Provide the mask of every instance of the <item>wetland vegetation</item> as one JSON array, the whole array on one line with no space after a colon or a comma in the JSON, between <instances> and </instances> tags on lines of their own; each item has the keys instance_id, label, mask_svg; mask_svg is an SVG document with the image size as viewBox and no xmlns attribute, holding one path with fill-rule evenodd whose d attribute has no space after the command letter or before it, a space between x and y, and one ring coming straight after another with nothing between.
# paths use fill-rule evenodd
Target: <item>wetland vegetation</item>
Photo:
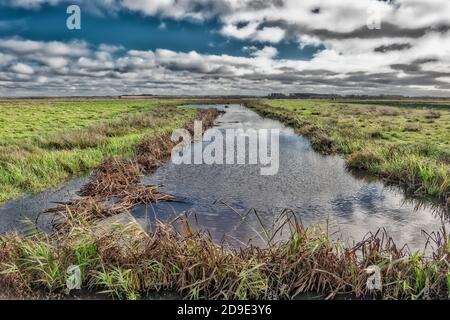
<instances>
[{"instance_id":1,"label":"wetland vegetation","mask_svg":"<svg viewBox=\"0 0 450 320\"><path fill-rule=\"evenodd\" d=\"M130 155L144 136L157 136L170 133L175 129L182 127L185 122L193 119L195 111L174 107L184 102L180 100L120 100L116 99L104 100L93 99L87 100L0 100L0 203L28 193L37 192L56 185L68 179L88 173L109 157L117 155Z\"/></svg>"},{"instance_id":2,"label":"wetland vegetation","mask_svg":"<svg viewBox=\"0 0 450 320\"><path fill-rule=\"evenodd\" d=\"M325 154L338 153L345 156L348 168L367 172L380 177L389 183L400 184L409 193L417 197L438 197L445 206L450 204L450 104L440 103L436 108L436 104L424 102L380 101L357 102L313 100L268 100L247 103L248 106L263 115L277 119L294 128L300 134L308 137L315 150Z\"/></svg>"},{"instance_id":3,"label":"wetland vegetation","mask_svg":"<svg viewBox=\"0 0 450 320\"><path fill-rule=\"evenodd\" d=\"M67 268L72 265L82 266L82 288L95 292L105 293L116 299L139 299L155 292L175 292L187 299L294 299L304 293L312 292L323 298L333 298L341 294L356 298L413 299L449 299L450 278L448 259L450 244L443 233L430 235L434 250L431 258L419 253L411 253L405 248L399 248L381 232L368 237L351 248L344 247L338 242L330 240L326 227L305 228L286 212L280 221L289 227L291 234L289 240L262 248L251 246L241 249L235 249L214 243L206 234L195 232L187 222L180 220L176 229L173 224L159 224L151 233L145 233L135 222L114 225L101 232L89 217L99 213L95 206L74 211L65 221L67 228L64 232L51 236L39 233L25 238L13 235L0 236L0 289L3 294L16 297L53 298L62 298L66 296ZM383 283L382 291L369 290L367 283L369 275L365 269L374 265L380 266Z\"/></svg>"},{"instance_id":4,"label":"wetland vegetation","mask_svg":"<svg viewBox=\"0 0 450 320\"><path fill-rule=\"evenodd\" d=\"M126 212L136 205L175 200L172 196L142 182L142 175L152 172L169 159L172 143L169 138L172 129L182 127L192 131L193 119L204 119L205 128L212 126L218 111L173 108L189 100L133 100L41 101L13 100L0 103L1 112L5 111L0 132L3 139L0 148L0 171L1 201L9 200L25 193L38 191L95 169L89 182L80 191L80 197L54 207L53 233L45 233L37 230L28 234L9 233L0 236L0 296L22 298L64 298L71 294L66 290L67 268L72 265L80 266L83 290L109 294L112 298L127 299L145 298L153 292L175 292L188 299L294 299L305 293L318 293L323 299L346 295L354 298L413 299L450 299L449 240L446 228L427 234L429 252L410 252L407 246L398 245L381 229L349 247L331 238L327 225L305 227L290 210L284 210L275 226L267 227L262 221L260 237L267 240L266 246L235 248L213 241L207 233L196 231L184 218L159 223L147 233ZM345 156L349 168L363 170L387 180L404 185L408 191L418 196L434 196L445 202L449 195L449 171L450 111L444 108L438 110L395 106L312 100L286 101L245 101L247 106L266 116L279 119L310 139L312 146L323 153L339 153ZM370 290L367 284L368 268L375 265L381 269L383 282L381 290ZM281 230L288 230L290 236L281 241L273 241ZM113 219L125 216L125 223ZM258 212L253 212L259 222Z\"/></svg>"}]
</instances>

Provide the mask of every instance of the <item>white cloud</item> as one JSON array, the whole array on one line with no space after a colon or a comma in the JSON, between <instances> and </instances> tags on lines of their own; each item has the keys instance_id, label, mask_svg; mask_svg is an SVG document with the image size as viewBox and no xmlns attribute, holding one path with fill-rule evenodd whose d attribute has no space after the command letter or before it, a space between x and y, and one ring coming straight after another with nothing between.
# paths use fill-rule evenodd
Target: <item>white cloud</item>
<instances>
[{"instance_id":1,"label":"white cloud","mask_svg":"<svg viewBox=\"0 0 450 320\"><path fill-rule=\"evenodd\" d=\"M28 8L37 8L44 4L49 4L53 5L62 2L59 0L6 0L6 2L13 6Z\"/></svg>"},{"instance_id":2,"label":"white cloud","mask_svg":"<svg viewBox=\"0 0 450 320\"><path fill-rule=\"evenodd\" d=\"M280 28L276 27L265 27L262 29L257 31L255 35L255 39L262 42L278 43L279 42L285 37L285 31Z\"/></svg>"},{"instance_id":3,"label":"white cloud","mask_svg":"<svg viewBox=\"0 0 450 320\"><path fill-rule=\"evenodd\" d=\"M27 65L22 63L17 63L19 64L16 64L11 67L12 71L16 72L16 73L28 75L34 74L34 72L33 68Z\"/></svg>"},{"instance_id":4,"label":"white cloud","mask_svg":"<svg viewBox=\"0 0 450 320\"><path fill-rule=\"evenodd\" d=\"M447 95L448 89L446 80L450 75L440 74L432 77L426 72L436 72L436 68L444 69L438 63L450 65L445 54L450 47L450 36L438 33L428 35L424 45L439 43L445 50L436 56L439 60L425 61L422 68L434 69L429 71L394 69L393 65L413 66L416 60L424 59L432 50L421 53L422 47L413 45L401 51L381 52L374 51L374 47L384 46L388 47L394 43L406 41L402 38L370 40L360 40L358 45L351 41L343 43L337 40L327 43L327 49L317 54L309 61L276 59L278 52L275 47L266 46L261 49L251 46L243 49L250 53L250 57L203 54L194 51L185 53L164 49L149 51L132 50L128 51L120 50L113 55L102 46L87 48L84 56L67 56L67 50L58 51L62 56L50 56L47 61L41 60L48 49L49 43L43 42L34 43L33 50L10 50L1 54L9 56L8 62L0 66L0 94L68 94L101 94L146 93L164 94L168 92L182 94L223 94L227 93L266 94L281 87L287 92L304 91L348 93L370 93L375 94L386 93L422 95L426 94ZM20 49L29 45L28 40L15 40ZM68 49L72 46L77 49L78 43L67 43ZM3 39L0 43L8 43L8 39Z\"/></svg>"},{"instance_id":5,"label":"white cloud","mask_svg":"<svg viewBox=\"0 0 450 320\"><path fill-rule=\"evenodd\" d=\"M153 51L126 51L122 48L103 45L94 48L83 42L43 42L19 39L4 39L0 41L0 70L5 74L1 76L12 84L16 76L12 71L18 67L17 74L26 74L20 64L31 68L33 77L46 77L49 88L65 89L69 85L80 91L101 90L113 91L130 90L176 91L197 90L201 91L264 93L285 85L287 91L302 91L310 89L319 92L348 92L430 94L449 95L450 89L446 80L450 77L450 32L446 31L450 25L450 0L397 0L392 2L371 0L210 0L94 0L88 1L78 1L106 11L131 10L147 15L201 21L214 17L219 21L219 31L225 37L239 39L251 44L243 48L251 57L200 54L194 51L187 53L161 49ZM300 49L310 44L325 48L306 61L280 59L275 45L287 39L296 41ZM69 0L10 0L9 4L36 9L43 4L69 3ZM369 30L365 24L375 15L382 22L380 30ZM34 85L22 78L15 85L25 87Z\"/></svg>"},{"instance_id":6,"label":"white cloud","mask_svg":"<svg viewBox=\"0 0 450 320\"><path fill-rule=\"evenodd\" d=\"M0 49L7 50L18 53L23 54L32 54L36 52L51 56L81 56L86 55L88 51L87 44L83 42L78 42L66 43L54 41L48 42L43 42L30 40L14 39L7 39L0 42Z\"/></svg>"},{"instance_id":7,"label":"white cloud","mask_svg":"<svg viewBox=\"0 0 450 320\"><path fill-rule=\"evenodd\" d=\"M276 57L278 54L278 50L274 47L269 46L265 46L263 49L259 50L257 50L254 46L254 49L252 53L251 51L251 55L255 57L259 57L271 59Z\"/></svg>"},{"instance_id":8,"label":"white cloud","mask_svg":"<svg viewBox=\"0 0 450 320\"><path fill-rule=\"evenodd\" d=\"M15 58L15 57L9 54L5 54L0 52L0 65L5 64L9 62L14 60Z\"/></svg>"}]
</instances>

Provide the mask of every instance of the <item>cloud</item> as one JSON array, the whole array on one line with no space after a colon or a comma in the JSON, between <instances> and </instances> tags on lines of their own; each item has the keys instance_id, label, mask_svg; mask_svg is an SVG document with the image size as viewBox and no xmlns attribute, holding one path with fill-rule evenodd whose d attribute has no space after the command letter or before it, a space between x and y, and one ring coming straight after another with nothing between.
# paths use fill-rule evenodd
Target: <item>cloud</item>
<instances>
[{"instance_id":1,"label":"cloud","mask_svg":"<svg viewBox=\"0 0 450 320\"><path fill-rule=\"evenodd\" d=\"M27 65L22 63L20 63L13 65L11 68L12 71L16 72L16 73L29 75L34 74L34 72L33 68Z\"/></svg>"},{"instance_id":2,"label":"cloud","mask_svg":"<svg viewBox=\"0 0 450 320\"><path fill-rule=\"evenodd\" d=\"M257 31L255 35L255 39L261 42L264 42L277 43L284 39L285 33L285 31L280 28L276 27L265 27L260 30Z\"/></svg>"},{"instance_id":3,"label":"cloud","mask_svg":"<svg viewBox=\"0 0 450 320\"><path fill-rule=\"evenodd\" d=\"M192 52L177 52L170 50L138 51L104 45L92 46L83 42L42 42L16 38L2 39L0 43L0 70L3 74L0 79L0 93L16 86L18 91L38 90L38 78L46 80L47 91L60 93L67 91L84 93L109 91L115 93L149 91L156 93L175 92L243 93L262 94L275 90L353 93L400 93L416 95L449 95L450 59L450 0L399 0L387 1L365 0L173 0L77 0L81 6L88 5L106 13L122 10L163 18L195 20L200 23L213 18L218 22L218 32L225 37L241 40L248 57ZM310 45L322 48L309 61L280 59L277 46L285 41L295 41L300 49ZM53 5L72 2L67 0L8 0L9 5L38 9L44 4ZM369 29L367 24L379 20L381 30ZM26 70L19 63L29 67L34 73L18 72Z\"/></svg>"},{"instance_id":4,"label":"cloud","mask_svg":"<svg viewBox=\"0 0 450 320\"><path fill-rule=\"evenodd\" d=\"M32 54L37 53L49 56L82 56L88 53L87 43L77 41L69 43L57 42L58 41L44 42L28 40L24 40L17 38L13 38L11 39L5 39L0 42L0 50L4 50L21 54Z\"/></svg>"},{"instance_id":5,"label":"cloud","mask_svg":"<svg viewBox=\"0 0 450 320\"><path fill-rule=\"evenodd\" d=\"M35 9L40 7L45 4L55 5L62 2L64 2L60 0L6 0L6 4L9 4L10 6L28 8L33 8Z\"/></svg>"},{"instance_id":6,"label":"cloud","mask_svg":"<svg viewBox=\"0 0 450 320\"><path fill-rule=\"evenodd\" d=\"M263 49L259 50L256 50L258 49L254 47L248 50L252 50L251 55L255 57L267 58L270 59L275 58L278 54L278 50L274 47L269 46L265 46Z\"/></svg>"},{"instance_id":7,"label":"cloud","mask_svg":"<svg viewBox=\"0 0 450 320\"><path fill-rule=\"evenodd\" d=\"M450 34L436 33L428 35L426 41L420 40L401 50L374 50L381 47L396 48L395 44L404 43L405 39L400 38L359 41L358 45L350 41L342 42L336 40L309 61L277 59L278 50L272 46L265 46L259 50L255 45L243 49L251 55L246 57L206 54L159 49L152 51L126 50L105 45L89 46L80 42L63 43L30 41L23 39L0 39L0 95L20 94L59 95L84 95L142 93L167 94L167 92L182 94L266 94L273 91L297 92L302 91L319 92L379 94L448 95L450 72ZM441 46L439 52L425 47L437 44ZM49 48L60 48L49 55Z\"/></svg>"}]
</instances>

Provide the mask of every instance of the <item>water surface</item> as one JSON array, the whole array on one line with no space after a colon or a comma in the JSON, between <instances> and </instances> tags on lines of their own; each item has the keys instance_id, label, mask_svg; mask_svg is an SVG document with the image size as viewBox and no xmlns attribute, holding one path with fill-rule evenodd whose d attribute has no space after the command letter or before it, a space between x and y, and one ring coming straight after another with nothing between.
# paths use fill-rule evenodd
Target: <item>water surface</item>
<instances>
[{"instance_id":1,"label":"water surface","mask_svg":"<svg viewBox=\"0 0 450 320\"><path fill-rule=\"evenodd\" d=\"M360 240L368 233L384 227L399 244L407 244L412 248L422 249L426 240L421 230L436 231L441 227L441 221L433 209L422 206L416 210L417 203L407 201L400 191L387 187L381 182L358 178L347 171L343 159L339 156L323 156L314 151L307 139L298 135L277 121L263 118L253 111L238 105L233 105L228 108L216 106L226 112L217 121L216 129L224 130L232 128L251 129L270 128L280 129L280 166L278 174L271 176L260 176L260 165L177 165L169 163L159 168L156 173L146 178L146 182L161 185L162 190L176 196L178 202L139 207L132 213L144 223L157 217L162 220L171 219L180 214L188 214L198 228L207 230L217 242L224 240L236 244L251 241L256 244L261 244L262 240L255 235L255 230L261 230L261 225L255 214L250 214L244 222L229 206L242 213L252 208L256 209L264 224L271 225L274 219L283 209L290 208L305 225L328 223L333 234L349 243ZM212 106L194 106L201 108L209 108Z\"/></svg>"},{"instance_id":2,"label":"water surface","mask_svg":"<svg viewBox=\"0 0 450 320\"><path fill-rule=\"evenodd\" d=\"M251 242L258 245L265 244L255 233L262 226L256 215L250 213L244 222L234 209L243 214L253 207L265 225L270 225L282 210L289 209L306 225L328 223L335 238L340 238L349 244L362 239L368 233L384 227L399 245L408 244L411 249L424 249L425 239L422 230L429 232L440 230L441 220L431 207L419 206L417 202L407 200L399 190L387 187L377 180L371 181L357 177L346 170L343 159L339 156L323 156L314 151L306 138L297 135L278 121L263 118L254 112L238 105L232 105L228 108L214 106L226 112L216 121L216 129L280 129L280 166L278 174L271 176L260 176L261 165L176 165L170 162L162 166L152 175L145 178L145 182L161 185L161 190L176 196L176 202L137 207L132 213L145 227L149 227L156 217L161 220L169 220L181 214L188 215L196 228L208 231L216 241L225 240L233 246ZM58 202L63 202L76 197L76 193L87 180L80 178L48 191L10 201L0 207L0 233L25 228L22 219L37 223L39 228L48 230L51 216L40 214ZM201 108L209 108L212 106L191 106Z\"/></svg>"},{"instance_id":3,"label":"water surface","mask_svg":"<svg viewBox=\"0 0 450 320\"><path fill-rule=\"evenodd\" d=\"M34 194L24 196L20 198L9 201L0 207L0 233L8 232L13 230L18 231L22 231L30 229L36 229L50 232L51 222L54 216L48 214L44 214L45 211L71 199L77 198L77 193L87 181L87 177L82 177L63 184L58 187Z\"/></svg>"}]
</instances>

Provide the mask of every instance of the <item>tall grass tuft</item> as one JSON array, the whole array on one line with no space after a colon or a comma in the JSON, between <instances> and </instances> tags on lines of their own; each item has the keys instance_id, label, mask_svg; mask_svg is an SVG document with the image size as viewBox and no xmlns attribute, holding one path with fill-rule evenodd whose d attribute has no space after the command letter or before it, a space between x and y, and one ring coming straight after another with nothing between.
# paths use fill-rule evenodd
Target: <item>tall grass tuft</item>
<instances>
[{"instance_id":1,"label":"tall grass tuft","mask_svg":"<svg viewBox=\"0 0 450 320\"><path fill-rule=\"evenodd\" d=\"M151 233L147 234L134 222L119 225L114 224L100 232L95 224L82 225L73 223L74 228L50 237L38 233L30 237L19 237L15 235L5 235L0 238L3 254L0 261L0 290L4 294L12 294L16 297L29 297L35 293L45 297L62 297L68 294L64 285L67 278L65 271L69 265L80 265L83 272L83 290L106 294L116 299L135 299L144 298L151 292L174 292L187 299L293 299L305 293L320 294L329 299L344 295L349 298L415 299L438 299L447 298L449 294L449 264L450 244L444 229L439 233L428 235L431 250L427 256L422 252L411 253L405 248L399 248L383 230L368 236L352 247L343 246L340 242L330 239L326 228L315 226L305 228L291 216L285 214L281 224L290 230L290 237L284 240L270 242L267 247L246 246L238 249L222 244L215 244L207 234L193 231L187 221L177 220L175 224L166 224L159 222ZM366 269L376 265L381 271L383 289L372 291L367 285L368 276ZM269 231L275 235L281 229Z\"/></svg>"}]
</instances>

